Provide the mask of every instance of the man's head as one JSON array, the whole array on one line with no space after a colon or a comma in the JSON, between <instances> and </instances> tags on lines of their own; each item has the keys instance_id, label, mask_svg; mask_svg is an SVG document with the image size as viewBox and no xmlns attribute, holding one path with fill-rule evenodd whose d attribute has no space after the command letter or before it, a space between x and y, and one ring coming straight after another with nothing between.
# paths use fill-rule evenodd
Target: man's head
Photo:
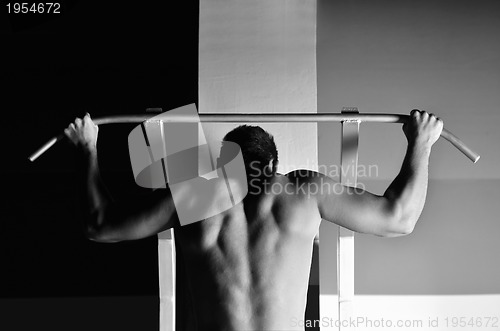
<instances>
[{"instance_id":1,"label":"man's head","mask_svg":"<svg viewBox=\"0 0 500 331\"><path fill-rule=\"evenodd\" d=\"M253 177L268 177L273 176L276 172L278 161L278 153L273 136L258 126L254 126L242 125L227 133L223 139L221 154L223 154L224 146L224 141L232 142L236 143L240 146L245 165L247 175L250 179Z\"/></svg>"}]
</instances>

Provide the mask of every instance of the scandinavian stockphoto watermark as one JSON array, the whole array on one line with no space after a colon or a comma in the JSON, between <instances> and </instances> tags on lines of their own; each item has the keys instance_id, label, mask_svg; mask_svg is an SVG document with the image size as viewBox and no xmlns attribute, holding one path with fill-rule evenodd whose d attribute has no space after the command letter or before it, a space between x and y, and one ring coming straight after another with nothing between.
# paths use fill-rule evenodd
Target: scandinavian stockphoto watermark
<instances>
[{"instance_id":1,"label":"scandinavian stockphoto watermark","mask_svg":"<svg viewBox=\"0 0 500 331\"><path fill-rule=\"evenodd\" d=\"M366 316L355 316L348 319L340 319L329 317L323 317L319 319L304 319L292 318L289 325L293 328L310 328L314 327L329 328L342 328L354 330L373 330L388 329L397 330L420 329L435 329L439 330L446 329L455 329L468 330L475 329L496 330L500 327L499 316L451 316L445 315L439 316L431 316L416 318L397 319L393 318L379 317L375 318Z\"/></svg>"},{"instance_id":2,"label":"scandinavian stockphoto watermark","mask_svg":"<svg viewBox=\"0 0 500 331\"><path fill-rule=\"evenodd\" d=\"M300 327L301 328L337 328L360 329L364 330L368 329L401 328L424 328L424 321L421 319L401 319L395 320L383 318L376 318L376 319L363 316L352 317L348 319L338 319L326 316L319 319L309 320L311 319L302 319L292 318L289 325L294 328Z\"/></svg>"},{"instance_id":3,"label":"scandinavian stockphoto watermark","mask_svg":"<svg viewBox=\"0 0 500 331\"><path fill-rule=\"evenodd\" d=\"M273 169L267 166L262 166L259 161L252 161L249 166L248 187L249 191L248 194L256 195L265 194L272 194L276 195L280 194L313 196L327 194L338 194L358 195L364 193L366 188L362 178L374 178L378 177L379 169L377 165L359 165L355 166L349 164L342 167L335 165L318 165L313 163L306 165L304 170L296 170L293 176L288 176L289 180L284 182L268 180L273 176ZM346 175L353 177L355 172L358 179L356 185L345 185L334 179ZM305 170L310 168L317 169L317 171ZM305 177L309 179L306 181L301 179Z\"/></svg>"}]
</instances>

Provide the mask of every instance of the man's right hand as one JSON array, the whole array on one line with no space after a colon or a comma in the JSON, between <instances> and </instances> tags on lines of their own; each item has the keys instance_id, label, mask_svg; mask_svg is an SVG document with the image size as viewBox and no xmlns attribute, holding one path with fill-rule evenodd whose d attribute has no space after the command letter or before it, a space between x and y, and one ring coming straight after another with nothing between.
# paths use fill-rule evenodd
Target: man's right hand
<instances>
[{"instance_id":1,"label":"man's right hand","mask_svg":"<svg viewBox=\"0 0 500 331\"><path fill-rule=\"evenodd\" d=\"M96 146L98 134L98 127L91 119L88 113L82 119L78 118L75 119L74 123L71 123L64 131L65 134L74 145L85 150L92 151L96 151Z\"/></svg>"},{"instance_id":2,"label":"man's right hand","mask_svg":"<svg viewBox=\"0 0 500 331\"><path fill-rule=\"evenodd\" d=\"M430 147L439 139L443 128L443 121L434 115L426 112L415 109L411 111L409 121L403 125L403 129L409 144L421 144Z\"/></svg>"}]
</instances>

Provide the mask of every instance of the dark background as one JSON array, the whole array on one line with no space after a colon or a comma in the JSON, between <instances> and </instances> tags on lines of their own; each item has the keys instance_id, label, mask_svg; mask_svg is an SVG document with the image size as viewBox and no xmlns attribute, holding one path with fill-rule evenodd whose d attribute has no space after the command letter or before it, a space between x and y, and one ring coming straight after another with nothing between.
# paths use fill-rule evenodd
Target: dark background
<instances>
[{"instance_id":1,"label":"dark background","mask_svg":"<svg viewBox=\"0 0 500 331\"><path fill-rule=\"evenodd\" d=\"M148 107L159 107L168 110L197 101L198 1L162 2L121 2L117 3L78 1L62 2L61 14L7 14L6 1L0 9L1 48L0 75L3 148L2 177L3 192L0 228L0 321L10 330L31 328L30 319L40 322L39 317L46 322L36 326L68 329L62 319L75 320L86 314L115 314L125 317L135 309L127 308L127 300L115 300L108 305L92 298L121 296L142 298L134 304L151 311L150 329L157 329L158 299L157 237L111 245L91 242L82 233L76 153L66 141L59 143L33 163L26 158L51 137L59 133L72 121L88 112L95 118L108 115L143 114ZM135 125L120 125L101 126L99 134L98 147L103 177L115 197L148 193L135 185L128 157L127 135ZM69 329L87 329L88 321L79 320ZM135 329L130 319L128 325L114 324L111 329ZM70 297L85 299L71 309ZM38 309L46 305L52 310L50 316ZM88 306L83 314L73 310ZM56 298L69 298L63 302ZM94 324L92 330L100 329ZM143 323L141 329L148 329Z\"/></svg>"}]
</instances>

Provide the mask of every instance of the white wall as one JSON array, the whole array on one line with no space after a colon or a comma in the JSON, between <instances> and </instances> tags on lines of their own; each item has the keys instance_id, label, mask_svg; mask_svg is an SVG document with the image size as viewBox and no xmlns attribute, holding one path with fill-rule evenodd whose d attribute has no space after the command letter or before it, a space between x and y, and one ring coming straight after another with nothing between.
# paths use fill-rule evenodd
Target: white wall
<instances>
[{"instance_id":1,"label":"white wall","mask_svg":"<svg viewBox=\"0 0 500 331\"><path fill-rule=\"evenodd\" d=\"M199 113L243 113L316 112L317 102L316 75L316 1L277 1L227 2L215 1L200 1L199 99ZM279 171L285 173L308 164L317 164L316 124L281 123L260 125L274 135L279 152ZM220 141L225 134L237 125L234 124L204 124L203 128L212 147L214 156L219 155Z\"/></svg>"}]
</instances>

